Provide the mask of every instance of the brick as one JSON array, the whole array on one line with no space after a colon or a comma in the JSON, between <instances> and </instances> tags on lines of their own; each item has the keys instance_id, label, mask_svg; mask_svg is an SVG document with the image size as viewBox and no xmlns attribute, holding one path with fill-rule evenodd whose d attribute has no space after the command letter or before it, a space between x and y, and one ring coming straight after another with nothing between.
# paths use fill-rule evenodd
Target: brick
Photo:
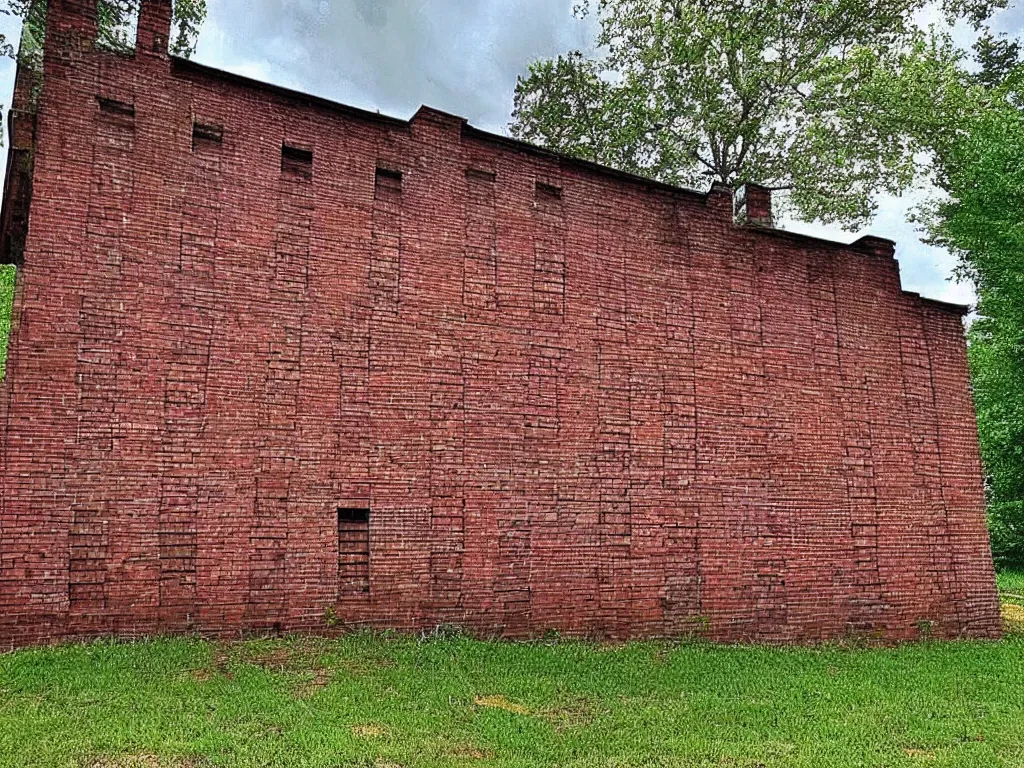
<instances>
[{"instance_id":1,"label":"brick","mask_svg":"<svg viewBox=\"0 0 1024 768\"><path fill-rule=\"evenodd\" d=\"M85 2L50 0L45 86L37 116L16 87L14 174L5 204L3 241L12 255L18 211L32 193L17 290L8 372L0 400L0 649L65 638L162 632L325 631L328 608L344 625L420 630L451 623L483 635L673 636L698 633L719 641L811 642L858 634L901 640L917 637L925 621L936 637L995 637L1000 630L960 312L902 291L891 243L870 237L848 246L773 230L767 191L748 186L735 219L731 193L718 186L706 195L638 180L483 133L427 107L405 122L291 93L165 56L165 4L147 2L135 59L95 50ZM338 517L338 510L370 509L369 521Z\"/></svg>"}]
</instances>

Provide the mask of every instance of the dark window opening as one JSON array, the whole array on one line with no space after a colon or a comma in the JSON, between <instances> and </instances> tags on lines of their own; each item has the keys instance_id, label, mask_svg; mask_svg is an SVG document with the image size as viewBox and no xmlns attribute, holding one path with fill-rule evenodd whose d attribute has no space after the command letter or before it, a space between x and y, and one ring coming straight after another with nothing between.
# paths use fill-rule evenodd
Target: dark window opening
<instances>
[{"instance_id":1,"label":"dark window opening","mask_svg":"<svg viewBox=\"0 0 1024 768\"><path fill-rule=\"evenodd\" d=\"M339 593L342 597L354 594L365 594L369 592L369 569L370 551L369 528L370 510L366 508L337 508L338 568Z\"/></svg>"},{"instance_id":2,"label":"dark window opening","mask_svg":"<svg viewBox=\"0 0 1024 768\"><path fill-rule=\"evenodd\" d=\"M369 520L370 510L361 508L338 508L338 516L339 522L350 523L357 523L368 524Z\"/></svg>"},{"instance_id":3,"label":"dark window opening","mask_svg":"<svg viewBox=\"0 0 1024 768\"><path fill-rule=\"evenodd\" d=\"M473 168L466 169L467 178L472 181L489 182L494 182L496 179L496 173L489 171Z\"/></svg>"},{"instance_id":4,"label":"dark window opening","mask_svg":"<svg viewBox=\"0 0 1024 768\"><path fill-rule=\"evenodd\" d=\"M284 144L282 150L281 171L285 175L308 180L312 178L313 172L313 151Z\"/></svg>"},{"instance_id":5,"label":"dark window opening","mask_svg":"<svg viewBox=\"0 0 1024 768\"><path fill-rule=\"evenodd\" d=\"M140 8L140 2L129 0L97 0L97 33L96 44L99 48L123 55L133 55L136 49Z\"/></svg>"},{"instance_id":6,"label":"dark window opening","mask_svg":"<svg viewBox=\"0 0 1024 768\"><path fill-rule=\"evenodd\" d=\"M135 108L133 104L113 99L101 97L97 97L101 111L109 114L127 117L135 117Z\"/></svg>"},{"instance_id":7,"label":"dark window opening","mask_svg":"<svg viewBox=\"0 0 1024 768\"><path fill-rule=\"evenodd\" d=\"M193 126L192 140L193 150L205 146L218 145L222 143L223 137L223 128L220 126L195 122Z\"/></svg>"},{"instance_id":8,"label":"dark window opening","mask_svg":"<svg viewBox=\"0 0 1024 768\"><path fill-rule=\"evenodd\" d=\"M375 196L378 197L390 195L400 194L402 189L402 184L403 174L399 171L378 167L375 176Z\"/></svg>"},{"instance_id":9,"label":"dark window opening","mask_svg":"<svg viewBox=\"0 0 1024 768\"><path fill-rule=\"evenodd\" d=\"M536 200L541 203L548 203L561 201L562 195L562 188L538 181L536 184Z\"/></svg>"}]
</instances>

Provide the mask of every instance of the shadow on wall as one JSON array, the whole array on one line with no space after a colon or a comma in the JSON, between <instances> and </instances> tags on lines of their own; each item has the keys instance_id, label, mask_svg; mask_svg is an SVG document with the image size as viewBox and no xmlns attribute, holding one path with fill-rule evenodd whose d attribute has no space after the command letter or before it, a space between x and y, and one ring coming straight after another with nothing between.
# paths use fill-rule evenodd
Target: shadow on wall
<instances>
[{"instance_id":1,"label":"shadow on wall","mask_svg":"<svg viewBox=\"0 0 1024 768\"><path fill-rule=\"evenodd\" d=\"M12 265L0 265L0 381L5 378L8 343L11 325L12 312L14 293L16 268Z\"/></svg>"}]
</instances>

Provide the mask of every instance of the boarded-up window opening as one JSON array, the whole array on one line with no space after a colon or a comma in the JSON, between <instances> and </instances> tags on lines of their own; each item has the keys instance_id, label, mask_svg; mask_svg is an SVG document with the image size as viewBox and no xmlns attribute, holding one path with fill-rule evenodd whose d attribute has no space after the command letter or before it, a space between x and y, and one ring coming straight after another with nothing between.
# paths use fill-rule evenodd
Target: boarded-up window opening
<instances>
[{"instance_id":1,"label":"boarded-up window opening","mask_svg":"<svg viewBox=\"0 0 1024 768\"><path fill-rule=\"evenodd\" d=\"M223 139L223 128L220 126L196 122L193 126L192 142L193 150L203 147L210 147L221 144Z\"/></svg>"},{"instance_id":2,"label":"boarded-up window opening","mask_svg":"<svg viewBox=\"0 0 1024 768\"><path fill-rule=\"evenodd\" d=\"M370 510L365 508L337 508L338 551L338 570L339 592L341 596L369 592L369 561L370 555L369 526Z\"/></svg>"},{"instance_id":3,"label":"boarded-up window opening","mask_svg":"<svg viewBox=\"0 0 1024 768\"><path fill-rule=\"evenodd\" d=\"M140 4L137 0L97 0L97 35L96 44L99 48L123 55L132 55L136 49Z\"/></svg>"},{"instance_id":4,"label":"boarded-up window opening","mask_svg":"<svg viewBox=\"0 0 1024 768\"><path fill-rule=\"evenodd\" d=\"M282 155L281 166L282 174L303 179L311 179L313 174L313 154L312 150L299 148L285 144L282 148Z\"/></svg>"},{"instance_id":5,"label":"boarded-up window opening","mask_svg":"<svg viewBox=\"0 0 1024 768\"><path fill-rule=\"evenodd\" d=\"M372 229L372 246L370 262L369 284L374 311L393 314L398 312L401 289L402 229L402 176L400 172L377 167L375 171Z\"/></svg>"},{"instance_id":6,"label":"boarded-up window opening","mask_svg":"<svg viewBox=\"0 0 1024 768\"><path fill-rule=\"evenodd\" d=\"M492 172L471 168L466 171L467 192L465 214L465 238L466 246L463 270L463 302L465 306L494 311L498 307L497 286L497 268L498 262L495 187L496 175Z\"/></svg>"}]
</instances>

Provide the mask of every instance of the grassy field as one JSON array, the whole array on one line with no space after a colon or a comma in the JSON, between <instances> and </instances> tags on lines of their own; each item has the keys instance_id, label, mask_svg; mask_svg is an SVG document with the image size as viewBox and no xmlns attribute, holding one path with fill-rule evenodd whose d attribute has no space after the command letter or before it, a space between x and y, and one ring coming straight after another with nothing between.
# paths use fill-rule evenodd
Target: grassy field
<instances>
[{"instance_id":1,"label":"grassy field","mask_svg":"<svg viewBox=\"0 0 1024 768\"><path fill-rule=\"evenodd\" d=\"M1000 592L1005 600L1015 597L1024 597L1024 571L1006 571L998 574L997 579Z\"/></svg>"},{"instance_id":2,"label":"grassy field","mask_svg":"<svg viewBox=\"0 0 1024 768\"><path fill-rule=\"evenodd\" d=\"M8 336L10 331L11 305L13 301L15 268L12 266L0 265L0 381L4 378L6 365Z\"/></svg>"},{"instance_id":3,"label":"grassy field","mask_svg":"<svg viewBox=\"0 0 1024 768\"><path fill-rule=\"evenodd\" d=\"M753 768L848 766L1024 766L1024 635L1012 634L1002 643L923 644L891 649L844 648L786 649L657 643L605 647L580 643L534 644L485 643L457 637L426 640L359 634L335 641L295 639L222 644L180 639L131 644L103 643L0 655L0 766L146 767L253 766L682 766ZM1023 594L1024 574L1002 577L1003 588Z\"/></svg>"}]
</instances>

